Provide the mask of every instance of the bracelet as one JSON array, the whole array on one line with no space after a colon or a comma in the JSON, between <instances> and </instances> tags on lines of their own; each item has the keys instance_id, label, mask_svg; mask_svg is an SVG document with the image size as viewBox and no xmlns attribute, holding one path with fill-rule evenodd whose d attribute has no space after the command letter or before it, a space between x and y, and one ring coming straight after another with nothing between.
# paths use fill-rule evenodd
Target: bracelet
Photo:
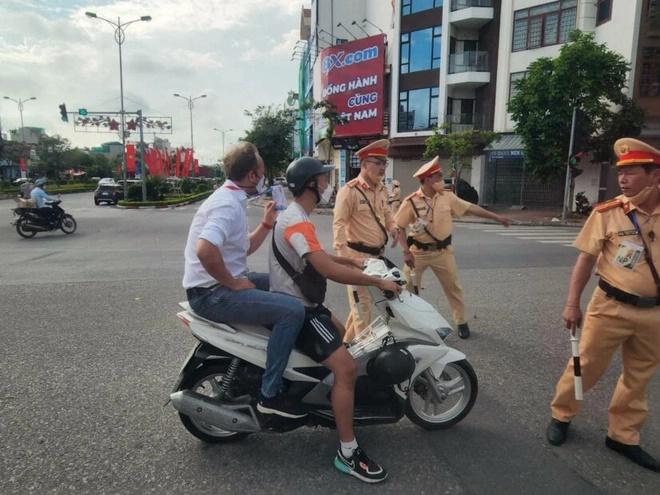
<instances>
[{"instance_id":1,"label":"bracelet","mask_svg":"<svg viewBox=\"0 0 660 495\"><path fill-rule=\"evenodd\" d=\"M273 225L272 224L268 224L264 221L262 221L261 224L261 226L267 230L271 230L273 227Z\"/></svg>"}]
</instances>

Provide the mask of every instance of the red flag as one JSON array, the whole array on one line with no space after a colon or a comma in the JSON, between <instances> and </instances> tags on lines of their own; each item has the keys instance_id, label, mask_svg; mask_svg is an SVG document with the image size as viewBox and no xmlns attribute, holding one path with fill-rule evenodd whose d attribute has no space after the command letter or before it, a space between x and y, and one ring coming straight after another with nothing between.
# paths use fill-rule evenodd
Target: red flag
<instances>
[{"instance_id":1,"label":"red flag","mask_svg":"<svg viewBox=\"0 0 660 495\"><path fill-rule=\"evenodd\" d=\"M20 158L19 161L19 167L21 172L27 172L27 164L25 159L24 158Z\"/></svg>"},{"instance_id":2,"label":"red flag","mask_svg":"<svg viewBox=\"0 0 660 495\"><path fill-rule=\"evenodd\" d=\"M126 162L127 172L135 173L136 169L136 148L134 144L127 144L125 152L126 156L125 158Z\"/></svg>"},{"instance_id":3,"label":"red flag","mask_svg":"<svg viewBox=\"0 0 660 495\"><path fill-rule=\"evenodd\" d=\"M193 162L193 170L194 176L199 176L199 164L198 159L194 159Z\"/></svg>"},{"instance_id":4,"label":"red flag","mask_svg":"<svg viewBox=\"0 0 660 495\"><path fill-rule=\"evenodd\" d=\"M176 148L175 161L175 176L180 177L181 177L181 170L182 172L181 163L181 152L180 148Z\"/></svg>"},{"instance_id":5,"label":"red flag","mask_svg":"<svg viewBox=\"0 0 660 495\"><path fill-rule=\"evenodd\" d=\"M183 171L182 173L183 177L189 177L192 164L192 150L188 149L184 149L184 158Z\"/></svg>"}]
</instances>

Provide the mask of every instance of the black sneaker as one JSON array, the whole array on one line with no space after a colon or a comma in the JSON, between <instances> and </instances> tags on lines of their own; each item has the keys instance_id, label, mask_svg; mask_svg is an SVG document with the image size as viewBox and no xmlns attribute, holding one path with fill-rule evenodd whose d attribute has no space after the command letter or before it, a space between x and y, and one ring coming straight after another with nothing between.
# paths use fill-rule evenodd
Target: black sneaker
<instances>
[{"instance_id":1,"label":"black sneaker","mask_svg":"<svg viewBox=\"0 0 660 495\"><path fill-rule=\"evenodd\" d=\"M388 474L386 470L368 457L362 449L359 447L354 450L353 455L349 458L344 457L340 448L338 449L337 454L334 460L334 467L343 473L348 474L368 483L379 483L386 479Z\"/></svg>"},{"instance_id":2,"label":"black sneaker","mask_svg":"<svg viewBox=\"0 0 660 495\"><path fill-rule=\"evenodd\" d=\"M287 418L296 419L304 417L307 415L307 411L303 408L299 402L283 394L280 394L272 398L268 398L261 395L256 409L262 414L272 414Z\"/></svg>"},{"instance_id":3,"label":"black sneaker","mask_svg":"<svg viewBox=\"0 0 660 495\"><path fill-rule=\"evenodd\" d=\"M468 325L467 323L463 323L458 325L458 334L461 339L465 339L469 338L470 334L470 330Z\"/></svg>"}]
</instances>

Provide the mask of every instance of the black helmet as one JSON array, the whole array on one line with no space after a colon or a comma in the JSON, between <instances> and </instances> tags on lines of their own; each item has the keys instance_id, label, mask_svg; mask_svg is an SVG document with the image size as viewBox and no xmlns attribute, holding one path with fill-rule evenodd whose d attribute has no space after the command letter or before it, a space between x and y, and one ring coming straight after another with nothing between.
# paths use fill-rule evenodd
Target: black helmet
<instances>
[{"instance_id":1,"label":"black helmet","mask_svg":"<svg viewBox=\"0 0 660 495\"><path fill-rule=\"evenodd\" d=\"M334 166L325 165L320 161L314 158L308 157L302 157L291 162L286 171L287 186L294 196L299 196L304 191L306 183L315 176L333 171Z\"/></svg>"},{"instance_id":2,"label":"black helmet","mask_svg":"<svg viewBox=\"0 0 660 495\"><path fill-rule=\"evenodd\" d=\"M370 378L379 383L386 385L393 385L401 383L409 379L415 368L415 361L412 355L403 344L396 343L384 346L367 364L367 372Z\"/></svg>"}]
</instances>

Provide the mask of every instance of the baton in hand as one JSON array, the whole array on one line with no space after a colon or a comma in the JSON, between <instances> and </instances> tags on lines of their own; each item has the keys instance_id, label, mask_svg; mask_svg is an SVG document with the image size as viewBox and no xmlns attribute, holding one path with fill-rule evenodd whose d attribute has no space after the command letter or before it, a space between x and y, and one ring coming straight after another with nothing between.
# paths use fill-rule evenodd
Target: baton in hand
<instances>
[{"instance_id":1,"label":"baton in hand","mask_svg":"<svg viewBox=\"0 0 660 495\"><path fill-rule=\"evenodd\" d=\"M574 379L575 399L579 401L583 400L583 395L582 380L579 349L579 329L577 326L572 329L570 338L574 369Z\"/></svg>"}]
</instances>

